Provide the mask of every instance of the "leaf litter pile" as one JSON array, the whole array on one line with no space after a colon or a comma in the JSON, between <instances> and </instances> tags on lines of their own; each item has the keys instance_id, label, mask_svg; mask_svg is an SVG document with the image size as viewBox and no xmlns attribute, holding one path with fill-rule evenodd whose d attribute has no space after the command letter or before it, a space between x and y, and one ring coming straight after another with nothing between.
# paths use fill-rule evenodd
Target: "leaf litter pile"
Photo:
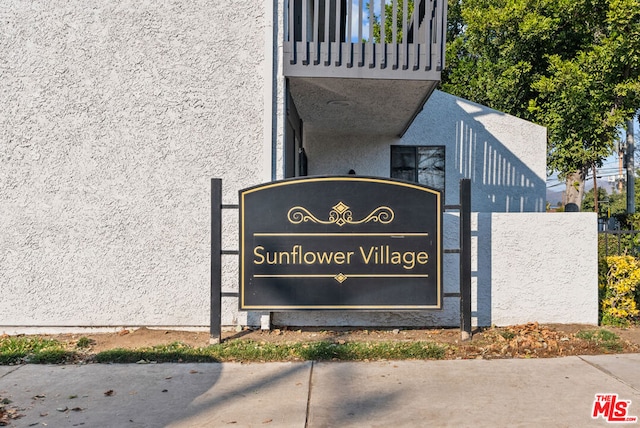
<instances>
[{"instance_id":1,"label":"leaf litter pile","mask_svg":"<svg viewBox=\"0 0 640 428\"><path fill-rule=\"evenodd\" d=\"M601 329L585 329L572 332L539 325L537 322L527 324L486 330L478 340L466 343L452 352L458 358L476 358L480 359L503 358L541 358L558 357L574 355L587 355L608 353L635 352L640 351L640 340L636 337L633 341L623 339L617 334L609 330Z\"/></svg>"},{"instance_id":2,"label":"leaf litter pile","mask_svg":"<svg viewBox=\"0 0 640 428\"><path fill-rule=\"evenodd\" d=\"M25 415L20 413L20 409L16 407L11 405L11 400L4 398L0 395L0 426L9 426L13 420L18 419Z\"/></svg>"}]
</instances>

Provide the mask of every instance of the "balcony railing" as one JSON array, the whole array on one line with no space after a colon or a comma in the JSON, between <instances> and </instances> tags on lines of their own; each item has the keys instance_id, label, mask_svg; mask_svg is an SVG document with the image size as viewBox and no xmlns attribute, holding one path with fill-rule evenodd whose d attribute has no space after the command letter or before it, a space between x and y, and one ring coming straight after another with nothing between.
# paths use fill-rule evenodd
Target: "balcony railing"
<instances>
[{"instance_id":1,"label":"balcony railing","mask_svg":"<svg viewBox=\"0 0 640 428\"><path fill-rule=\"evenodd\" d=\"M446 0L337 0L287 0L284 73L290 77L352 77L386 79L439 80L444 63L444 53L446 24Z\"/></svg>"}]
</instances>

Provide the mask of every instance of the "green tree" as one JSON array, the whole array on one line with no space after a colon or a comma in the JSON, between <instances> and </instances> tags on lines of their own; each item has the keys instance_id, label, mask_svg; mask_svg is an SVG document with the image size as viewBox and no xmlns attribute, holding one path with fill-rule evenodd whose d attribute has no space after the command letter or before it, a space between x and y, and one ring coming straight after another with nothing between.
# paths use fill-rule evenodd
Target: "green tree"
<instances>
[{"instance_id":1,"label":"green tree","mask_svg":"<svg viewBox=\"0 0 640 428\"><path fill-rule=\"evenodd\" d=\"M588 34L584 21L573 0L449 0L449 10L454 12L455 26L448 26L447 66L442 81L442 90L528 120L536 119L528 109L530 100L535 99L538 93L531 87L538 78L547 74L549 55L558 54L567 57L573 57Z\"/></svg>"},{"instance_id":2,"label":"green tree","mask_svg":"<svg viewBox=\"0 0 640 428\"><path fill-rule=\"evenodd\" d=\"M626 118L640 107L640 0L610 0L609 10L607 16L607 34L602 40L602 47L599 53L602 57L603 65L607 67L614 89L615 102L614 106L626 114Z\"/></svg>"},{"instance_id":3,"label":"green tree","mask_svg":"<svg viewBox=\"0 0 640 428\"><path fill-rule=\"evenodd\" d=\"M598 187L599 211L600 217L604 218L613 217L619 222L622 229L640 229L640 214L627 214L626 187L626 183L619 192L616 188L609 194L602 188ZM593 189L591 189L585 193L582 203L582 211L594 211L594 194ZM635 178L636 187L635 192L635 200L636 206L640 206L640 168L636 169Z\"/></svg>"},{"instance_id":4,"label":"green tree","mask_svg":"<svg viewBox=\"0 0 640 428\"><path fill-rule=\"evenodd\" d=\"M549 56L549 73L536 81L532 87L540 94L530 104L529 109L549 129L549 143L548 162L550 169L557 171L567 180L567 200L579 205L585 176L590 168L601 165L603 159L613 151L619 128L634 114L638 104L639 85L638 75L640 4L640 0L611 0L600 2L602 9L594 8L595 13L602 15L602 21L593 26L593 38L572 58L563 58L557 54Z\"/></svg>"},{"instance_id":5,"label":"green tree","mask_svg":"<svg viewBox=\"0 0 640 428\"><path fill-rule=\"evenodd\" d=\"M571 203L578 207L582 199L585 177L592 168L601 166L602 160L612 153L617 135L617 128L625 119L612 116L616 111L613 107L612 87L605 82L595 59L592 55L581 53L574 58L565 60L556 54L550 57L550 76L541 76L533 86L539 93L538 98L530 102L530 110L535 113L540 122L547 126L549 139L547 160L549 169L560 172L559 176L566 179L567 204Z\"/></svg>"},{"instance_id":6,"label":"green tree","mask_svg":"<svg viewBox=\"0 0 640 428\"><path fill-rule=\"evenodd\" d=\"M586 173L611 153L618 130L640 105L639 98L640 0L449 0L449 10L454 11L454 26L450 25L447 52L447 70L443 76L442 89L448 92L525 119L540 123L548 128L549 142L549 169L558 172L560 177L566 180L568 201L576 208L580 206Z\"/></svg>"},{"instance_id":7,"label":"green tree","mask_svg":"<svg viewBox=\"0 0 640 428\"><path fill-rule=\"evenodd\" d=\"M611 217L613 217L619 222L622 229L633 229L640 230L640 214L638 213L629 215L627 212L627 207L626 194L627 190L625 185L621 192L614 192L608 195L608 204L610 208ZM640 206L640 169L636 169L635 185L635 202L636 206Z\"/></svg>"},{"instance_id":8,"label":"green tree","mask_svg":"<svg viewBox=\"0 0 640 428\"><path fill-rule=\"evenodd\" d=\"M605 205L608 205L610 215L615 216L624 215L626 212L626 191L622 193L617 192L613 192L608 195L608 200L605 201Z\"/></svg>"}]
</instances>

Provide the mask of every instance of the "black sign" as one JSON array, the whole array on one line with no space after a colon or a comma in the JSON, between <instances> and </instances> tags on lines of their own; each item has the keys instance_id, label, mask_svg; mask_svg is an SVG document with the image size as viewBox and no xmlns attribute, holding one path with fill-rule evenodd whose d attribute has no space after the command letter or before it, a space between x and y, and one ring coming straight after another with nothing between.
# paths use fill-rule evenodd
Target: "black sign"
<instances>
[{"instance_id":1,"label":"black sign","mask_svg":"<svg viewBox=\"0 0 640 428\"><path fill-rule=\"evenodd\" d=\"M240 191L240 310L346 309L440 309L442 301L441 271L442 249L441 241L442 203L441 192L421 185L394 180L348 176L344 177L321 177L278 181Z\"/></svg>"}]
</instances>

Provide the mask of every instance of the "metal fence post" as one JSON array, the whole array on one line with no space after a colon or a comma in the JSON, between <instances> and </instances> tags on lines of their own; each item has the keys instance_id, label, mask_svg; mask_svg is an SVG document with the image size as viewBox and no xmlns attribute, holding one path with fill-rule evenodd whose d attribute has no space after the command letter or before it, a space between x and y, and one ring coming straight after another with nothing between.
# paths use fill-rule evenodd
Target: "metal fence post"
<instances>
[{"instance_id":1,"label":"metal fence post","mask_svg":"<svg viewBox=\"0 0 640 428\"><path fill-rule=\"evenodd\" d=\"M221 248L221 226L222 216L221 212L222 206L222 180L214 178L211 181L211 269L210 324L210 344L216 344L221 342L221 257L222 253Z\"/></svg>"},{"instance_id":2,"label":"metal fence post","mask_svg":"<svg viewBox=\"0 0 640 428\"><path fill-rule=\"evenodd\" d=\"M460 182L460 280L460 300L461 336L462 340L467 340L471 339L471 183L470 179L461 179Z\"/></svg>"}]
</instances>

